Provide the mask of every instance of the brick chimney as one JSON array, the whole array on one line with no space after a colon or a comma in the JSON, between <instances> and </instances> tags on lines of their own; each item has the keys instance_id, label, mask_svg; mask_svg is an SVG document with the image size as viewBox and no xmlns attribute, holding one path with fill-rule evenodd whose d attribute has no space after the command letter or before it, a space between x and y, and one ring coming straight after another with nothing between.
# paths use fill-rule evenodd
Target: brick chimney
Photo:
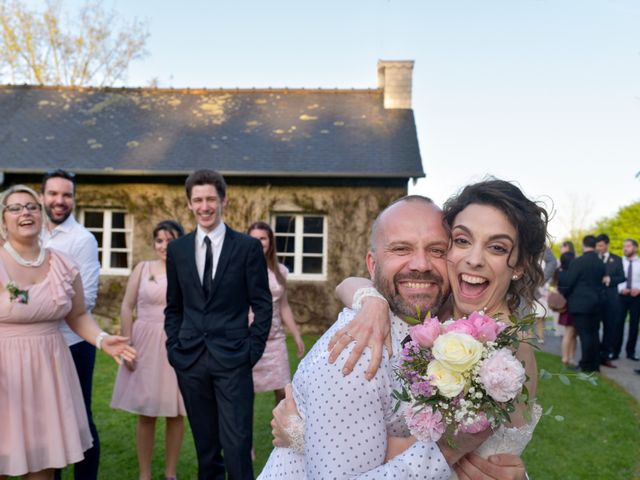
<instances>
[{"instance_id":1,"label":"brick chimney","mask_svg":"<svg viewBox=\"0 0 640 480\"><path fill-rule=\"evenodd\" d=\"M414 61L395 61L379 60L377 65L378 79L378 88L384 89L384 109L412 109L412 104L411 100L412 94L412 74Z\"/></svg>"}]
</instances>

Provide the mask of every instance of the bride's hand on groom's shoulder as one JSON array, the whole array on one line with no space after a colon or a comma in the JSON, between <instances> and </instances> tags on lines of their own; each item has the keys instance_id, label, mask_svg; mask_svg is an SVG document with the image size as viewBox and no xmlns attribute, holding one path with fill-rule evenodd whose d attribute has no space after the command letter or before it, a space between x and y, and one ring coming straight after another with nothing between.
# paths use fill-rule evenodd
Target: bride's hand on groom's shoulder
<instances>
[{"instance_id":1,"label":"bride's hand on groom's shoulder","mask_svg":"<svg viewBox=\"0 0 640 480\"><path fill-rule=\"evenodd\" d=\"M285 397L272 411L273 417L271 423L273 439L273 445L277 447L290 447L292 442L291 433L292 435L292 423L296 418L300 418L298 409L294 399L291 384L285 385Z\"/></svg>"},{"instance_id":2,"label":"bride's hand on groom's shoulder","mask_svg":"<svg viewBox=\"0 0 640 480\"><path fill-rule=\"evenodd\" d=\"M370 380L374 377L381 363L383 348L386 347L390 357L392 353L388 307L386 301L373 297L365 297L362 302L362 307L352 321L347 325L336 332L330 340L328 347L330 351L329 363L334 363L351 342L356 342L341 371L345 375L350 374L359 360L366 346L371 348L371 359L365 374L366 378Z\"/></svg>"},{"instance_id":3,"label":"bride's hand on groom's shoulder","mask_svg":"<svg viewBox=\"0 0 640 480\"><path fill-rule=\"evenodd\" d=\"M490 456L489 459L485 459L475 454L471 453L464 457L455 465L454 469L460 480L525 480L527 477L524 462L519 456L512 454L498 454Z\"/></svg>"}]
</instances>

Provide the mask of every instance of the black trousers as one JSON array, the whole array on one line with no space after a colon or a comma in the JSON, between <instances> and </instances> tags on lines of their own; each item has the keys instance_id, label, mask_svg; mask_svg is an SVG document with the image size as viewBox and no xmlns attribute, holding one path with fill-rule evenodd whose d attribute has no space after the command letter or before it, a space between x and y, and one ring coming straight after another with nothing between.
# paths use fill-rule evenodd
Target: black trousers
<instances>
[{"instance_id":1,"label":"black trousers","mask_svg":"<svg viewBox=\"0 0 640 480\"><path fill-rule=\"evenodd\" d=\"M253 473L251 455L253 415L253 391L252 370L249 364L233 369L223 369L207 351L188 370L176 370L179 385L184 401L193 435L198 459L198 480L225 480L225 470L230 480L253 480Z\"/></svg>"},{"instance_id":2,"label":"black trousers","mask_svg":"<svg viewBox=\"0 0 640 480\"><path fill-rule=\"evenodd\" d=\"M617 288L613 289L607 289L605 300L603 303L602 320L602 337L600 345L600 353L602 360L607 359L617 354L615 348L615 341L619 325L619 321L621 314L621 303L617 292Z\"/></svg>"},{"instance_id":3,"label":"black trousers","mask_svg":"<svg viewBox=\"0 0 640 480\"><path fill-rule=\"evenodd\" d=\"M93 439L93 446L88 450L84 452L84 459L74 465L74 476L75 480L96 480L98 475L100 452L100 443L98 433L92 417L92 412L91 408L92 400L92 384L96 353L96 348L87 342L83 341L69 347L79 378L90 429ZM55 480L61 480L61 470L55 470Z\"/></svg>"},{"instance_id":4,"label":"black trousers","mask_svg":"<svg viewBox=\"0 0 640 480\"><path fill-rule=\"evenodd\" d=\"M624 329L624 322L628 314L629 316L629 327L626 348L626 352L627 356L635 356L639 328L640 316L640 296L634 297L627 295L620 295L620 299L622 307L620 317L619 315L620 323L619 343L618 352L621 348Z\"/></svg>"},{"instance_id":5,"label":"black trousers","mask_svg":"<svg viewBox=\"0 0 640 480\"><path fill-rule=\"evenodd\" d=\"M600 312L595 313L571 313L574 319L577 332L580 340L581 348L581 358L579 364L580 368L584 371L599 371L600 359L599 334L599 327L601 316Z\"/></svg>"}]
</instances>

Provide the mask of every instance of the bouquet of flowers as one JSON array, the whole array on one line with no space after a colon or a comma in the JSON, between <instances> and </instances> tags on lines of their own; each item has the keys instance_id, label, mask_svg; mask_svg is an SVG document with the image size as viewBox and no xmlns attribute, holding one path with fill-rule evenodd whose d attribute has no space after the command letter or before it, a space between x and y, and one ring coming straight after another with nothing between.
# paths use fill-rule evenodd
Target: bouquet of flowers
<instances>
[{"instance_id":1,"label":"bouquet of flowers","mask_svg":"<svg viewBox=\"0 0 640 480\"><path fill-rule=\"evenodd\" d=\"M529 399L525 383L527 378L523 364L514 355L519 342L519 333L529 325L526 320L518 321L514 318L511 325L498 321L480 312L474 312L470 316L441 323L436 316L410 328L410 340L404 344L400 364L396 372L403 385L401 391L394 391L393 395L398 401L396 408L405 403L403 412L412 435L423 441L436 441L446 434L449 439L458 432L476 433L509 421L509 414L514 411L516 402L527 403Z\"/></svg>"}]
</instances>

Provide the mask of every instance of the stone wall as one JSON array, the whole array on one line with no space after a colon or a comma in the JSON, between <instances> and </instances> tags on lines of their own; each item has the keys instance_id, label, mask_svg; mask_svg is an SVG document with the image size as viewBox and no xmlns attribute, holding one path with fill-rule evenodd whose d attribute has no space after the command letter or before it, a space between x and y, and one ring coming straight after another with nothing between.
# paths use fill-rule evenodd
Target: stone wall
<instances>
[{"instance_id":1,"label":"stone wall","mask_svg":"<svg viewBox=\"0 0 640 480\"><path fill-rule=\"evenodd\" d=\"M288 281L289 300L296 320L305 333L321 333L334 321L341 307L334 294L334 288L345 276L366 275L365 258L371 224L381 209L393 200L405 194L407 189L399 187L308 186L228 185L228 203L224 217L227 225L242 232L255 220L269 221L273 212L304 213L317 213L327 215L328 242L327 281ZM77 197L78 208L124 208L134 217L133 258L134 265L142 260L154 258L151 235L153 227L159 221L170 218L180 221L188 232L195 227L190 211L186 207L183 185L147 184L120 184L98 185L84 184L78 186ZM97 305L94 311L97 315L111 320L113 328L117 329L120 306L127 280L127 277L102 275Z\"/></svg>"}]
</instances>

